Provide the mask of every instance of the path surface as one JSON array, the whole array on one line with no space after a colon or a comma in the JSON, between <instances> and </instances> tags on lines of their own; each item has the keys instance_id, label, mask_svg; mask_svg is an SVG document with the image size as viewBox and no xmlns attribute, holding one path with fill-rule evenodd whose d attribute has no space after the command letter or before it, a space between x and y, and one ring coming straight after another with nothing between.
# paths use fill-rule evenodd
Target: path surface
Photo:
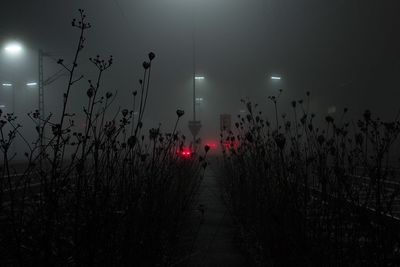
<instances>
[{"instance_id":1,"label":"path surface","mask_svg":"<svg viewBox=\"0 0 400 267\"><path fill-rule=\"evenodd\" d=\"M235 230L232 219L222 200L218 184L218 178L213 169L217 166L210 166L206 168L204 179L201 183L195 204L195 208L192 213L188 221L187 229L181 239L181 246L185 251L186 256L175 266L246 266L244 256L240 253L238 241L235 238Z\"/></svg>"}]
</instances>

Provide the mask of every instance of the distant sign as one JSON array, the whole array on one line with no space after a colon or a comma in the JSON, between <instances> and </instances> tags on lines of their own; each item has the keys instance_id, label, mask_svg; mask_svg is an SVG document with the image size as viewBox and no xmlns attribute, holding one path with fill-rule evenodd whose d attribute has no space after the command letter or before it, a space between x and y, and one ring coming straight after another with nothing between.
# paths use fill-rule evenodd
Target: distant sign
<instances>
[{"instance_id":1,"label":"distant sign","mask_svg":"<svg viewBox=\"0 0 400 267\"><path fill-rule=\"evenodd\" d=\"M188 125L191 132L193 136L197 136L199 134L201 127L202 126L200 121L189 121Z\"/></svg>"},{"instance_id":2,"label":"distant sign","mask_svg":"<svg viewBox=\"0 0 400 267\"><path fill-rule=\"evenodd\" d=\"M220 127L221 131L231 131L231 115L229 114L221 114L220 117Z\"/></svg>"}]
</instances>

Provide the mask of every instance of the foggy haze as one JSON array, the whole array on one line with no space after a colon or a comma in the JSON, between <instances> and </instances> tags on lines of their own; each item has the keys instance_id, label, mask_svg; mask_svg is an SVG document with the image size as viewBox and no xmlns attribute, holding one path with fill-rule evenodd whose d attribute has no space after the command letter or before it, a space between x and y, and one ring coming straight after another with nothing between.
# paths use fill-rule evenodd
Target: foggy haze
<instances>
[{"instance_id":1,"label":"foggy haze","mask_svg":"<svg viewBox=\"0 0 400 267\"><path fill-rule=\"evenodd\" d=\"M95 69L87 59L99 54L106 58L113 54L115 64L105 74L101 89L103 93L119 91L113 108L131 108L132 92L139 89L138 79L142 77L142 62L147 59L147 53L152 51L157 55L153 65L149 99L144 122L145 128L158 127L160 122L163 132L171 131L176 119L175 109L179 108L186 111L179 127L186 135L190 136L187 124L192 115L193 35L195 44L195 57L196 75L202 75L206 79L196 82L196 95L204 100L197 108L197 114L203 125L200 136L203 140L217 142L219 137L219 115L223 113L232 114L234 119L243 108L240 99L248 99L258 104L268 118L272 108L267 96L278 94L278 89L284 89L279 104L281 110L289 113L290 101L304 98L306 91L311 91L311 109L322 114L341 112L345 106L349 108L351 116L359 116L366 107L384 118L393 119L399 109L399 65L400 29L399 4L395 1L384 1L312 0L308 1L254 0L149 0L77 1L45 0L31 1L13 0L3 4L0 20L0 39L2 43L12 39L21 41L25 47L24 55L14 62L1 54L0 75L1 82L11 82L15 84L16 111L23 123L30 124L25 113L38 108L37 88L27 88L24 83L37 80L37 49L42 49L56 58L64 58L67 64L71 62L78 36L77 31L71 27L71 19L76 17L78 8L84 8L93 27L87 33L86 46L81 57L78 71L94 81ZM62 96L67 82L65 76L45 88L45 111L57 115L62 104ZM82 80L72 90L72 100L69 108L72 112L81 113L86 101L85 95L88 85ZM44 63L45 79L59 70L59 66L47 57ZM13 94L1 87L0 102L10 108ZM283 77L280 81L270 81L271 74Z\"/></svg>"}]
</instances>

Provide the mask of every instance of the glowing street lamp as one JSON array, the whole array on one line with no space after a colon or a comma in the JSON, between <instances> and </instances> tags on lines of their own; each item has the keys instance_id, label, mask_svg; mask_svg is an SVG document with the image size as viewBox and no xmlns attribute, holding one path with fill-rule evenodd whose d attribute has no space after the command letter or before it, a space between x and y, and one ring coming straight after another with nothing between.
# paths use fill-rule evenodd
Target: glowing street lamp
<instances>
[{"instance_id":1,"label":"glowing street lamp","mask_svg":"<svg viewBox=\"0 0 400 267\"><path fill-rule=\"evenodd\" d=\"M202 97L201 99L196 97L196 81L204 80L205 78L204 76L194 75L193 86L193 121L196 121L196 112L195 108L196 102L201 101L202 101Z\"/></svg>"},{"instance_id":2,"label":"glowing street lamp","mask_svg":"<svg viewBox=\"0 0 400 267\"><path fill-rule=\"evenodd\" d=\"M16 42L13 42L6 44L4 47L5 52L10 55L18 55L22 53L23 49L22 45L20 43Z\"/></svg>"},{"instance_id":3,"label":"glowing street lamp","mask_svg":"<svg viewBox=\"0 0 400 267\"><path fill-rule=\"evenodd\" d=\"M195 1L192 1L192 42L193 48L192 52L193 54L193 74L192 78L193 92L193 120L189 122L189 128L193 136L193 146L197 145L196 144L196 137L198 134L201 128L201 124L200 120L196 120L196 100L197 102L196 95L196 81L203 80L205 79L205 77L196 75L196 33L195 35L196 29L196 18L195 20L196 14Z\"/></svg>"},{"instance_id":4,"label":"glowing street lamp","mask_svg":"<svg viewBox=\"0 0 400 267\"><path fill-rule=\"evenodd\" d=\"M36 86L37 86L37 82L29 82L27 83L26 84L26 85L31 87Z\"/></svg>"},{"instance_id":5,"label":"glowing street lamp","mask_svg":"<svg viewBox=\"0 0 400 267\"><path fill-rule=\"evenodd\" d=\"M273 80L281 80L281 77L279 76L271 76L270 79Z\"/></svg>"},{"instance_id":6,"label":"glowing street lamp","mask_svg":"<svg viewBox=\"0 0 400 267\"><path fill-rule=\"evenodd\" d=\"M189 121L189 128L193 136L193 144L195 144L195 140L201 128L201 124L200 120L196 120L196 104L200 104L203 100L203 98L197 97L196 96L196 81L203 80L206 78L203 76L198 76L193 73L193 78L194 76L193 83L193 120L191 121ZM194 72L195 70L195 66L193 70Z\"/></svg>"},{"instance_id":7,"label":"glowing street lamp","mask_svg":"<svg viewBox=\"0 0 400 267\"><path fill-rule=\"evenodd\" d=\"M4 45L3 49L6 55L13 56L17 56L23 53L23 47L21 43L14 41L12 42L10 42ZM12 110L13 114L15 111L15 91L13 88L12 95L13 95L12 98L13 103L12 104ZM2 86L5 87L9 87L9 88L13 87L13 84L11 83L3 83Z\"/></svg>"}]
</instances>

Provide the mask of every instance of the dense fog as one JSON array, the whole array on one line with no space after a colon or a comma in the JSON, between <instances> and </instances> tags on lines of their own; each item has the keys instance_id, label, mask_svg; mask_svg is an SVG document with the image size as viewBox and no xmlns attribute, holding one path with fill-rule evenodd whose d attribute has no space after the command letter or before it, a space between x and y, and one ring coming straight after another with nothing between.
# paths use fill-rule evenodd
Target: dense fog
<instances>
[{"instance_id":1,"label":"dense fog","mask_svg":"<svg viewBox=\"0 0 400 267\"><path fill-rule=\"evenodd\" d=\"M115 64L105 73L101 88L102 92L118 92L113 109L132 107L132 92L139 89L139 80L143 75L142 62L147 59L147 53L153 51L156 55L153 65L149 97L144 123L146 129L160 126L164 132L171 131L176 119L175 111L179 108L185 110L185 115L179 126L182 132L190 136L187 124L192 118L193 74L204 76L205 80L196 80L196 96L203 100L196 105L197 117L203 125L199 136L206 142L219 143L220 114L231 114L233 119L245 108L239 100L243 99L258 103L266 118L272 118L273 108L267 96L279 94L279 89L283 90L279 100L279 110L291 116L290 101L304 98L307 91L311 92L310 109L315 111L322 121L326 114L339 117L345 107L349 108L349 118L360 116L366 108L386 119L394 119L399 109L398 96L400 63L399 58L399 9L397 1L328 1L312 0L308 1L288 0L166 0L60 1L49 0L29 1L16 0L7 2L0 18L0 41L4 44L11 39L23 43L23 54L12 59L2 51L0 58L0 83L13 83L12 89L2 86L0 92L0 104L5 113L15 111L23 125L25 134L33 135L34 125L26 116L27 112L37 109L38 101L37 87L27 87L26 82L37 81L38 73L37 49L42 49L52 56L44 58L44 75L46 80L60 69L55 60L62 57L67 64L71 62L79 33L71 27L71 20L78 15L77 8L84 8L93 27L87 33L86 45L79 61L79 75L84 74L86 79L95 79L95 71L88 58L99 54L105 58L113 54ZM56 119L62 105L62 96L68 81L62 76L45 87L45 113L53 112ZM81 114L86 101L87 82L83 79L73 87L69 109L77 114ZM273 75L280 76L282 80L270 80ZM77 127L83 123L77 115L76 120Z\"/></svg>"}]
</instances>

